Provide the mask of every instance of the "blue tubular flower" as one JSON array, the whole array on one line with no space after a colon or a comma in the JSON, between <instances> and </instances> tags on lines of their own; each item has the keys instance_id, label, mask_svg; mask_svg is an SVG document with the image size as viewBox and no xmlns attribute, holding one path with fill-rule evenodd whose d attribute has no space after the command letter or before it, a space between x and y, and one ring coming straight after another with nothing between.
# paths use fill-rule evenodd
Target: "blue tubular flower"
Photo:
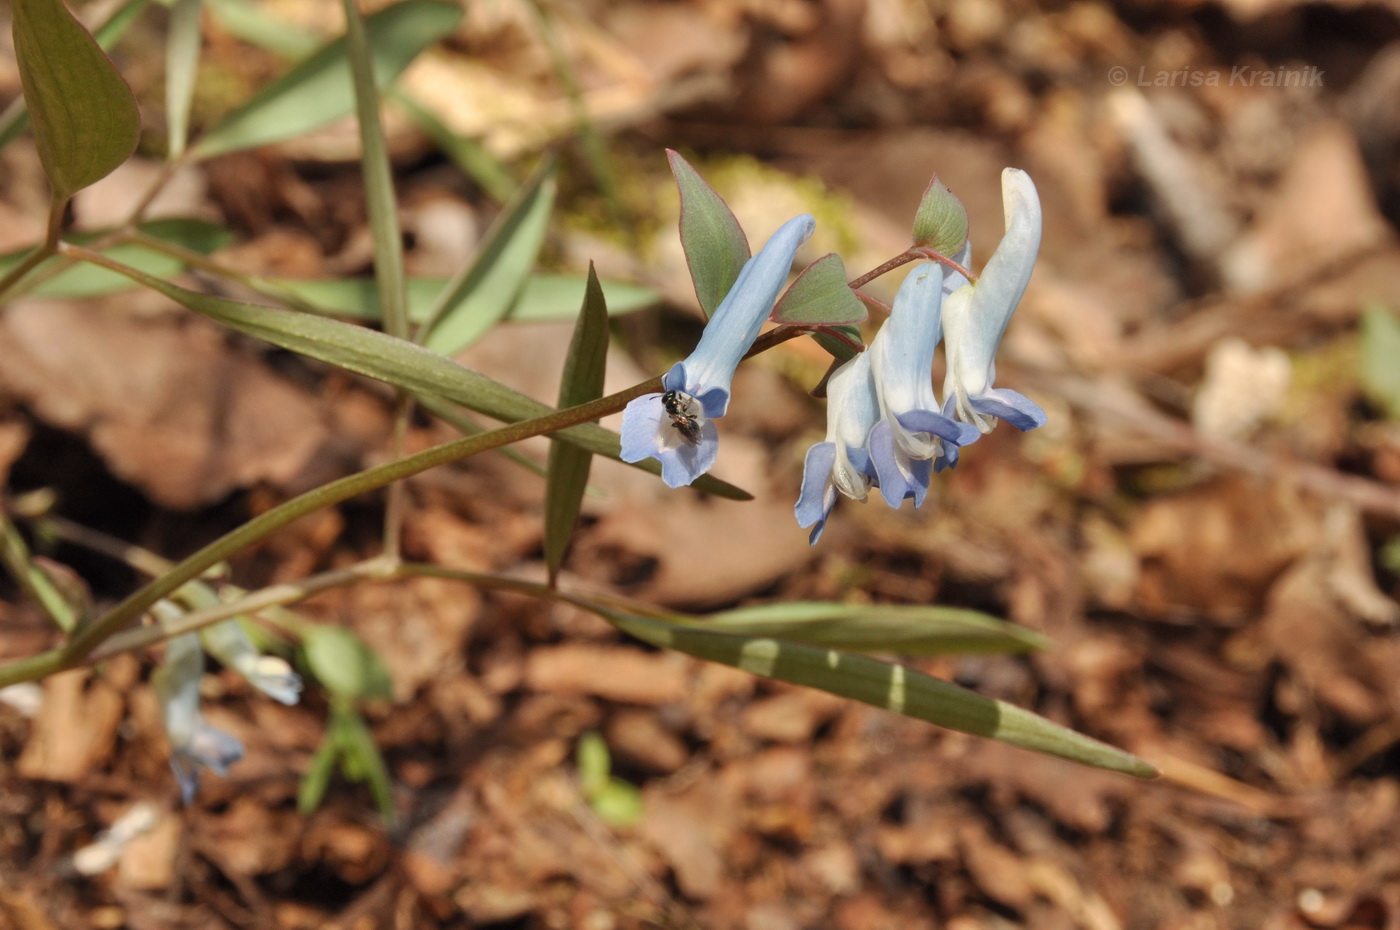
<instances>
[{"instance_id":1,"label":"blue tubular flower","mask_svg":"<svg viewBox=\"0 0 1400 930\"><path fill-rule=\"evenodd\" d=\"M935 461L948 443L958 447L977 440L979 430L942 414L932 387L932 362L942 331L941 313L944 279L943 265L936 263L920 263L906 277L896 297L889 318L870 345L868 352L883 418L872 428L867 443L884 500L894 508L905 499L913 496L916 508L924 502Z\"/></svg>"},{"instance_id":2,"label":"blue tubular flower","mask_svg":"<svg viewBox=\"0 0 1400 930\"><path fill-rule=\"evenodd\" d=\"M723 416L727 410L733 373L761 330L789 273L796 250L814 232L815 220L805 213L785 223L758 253L747 261L734 284L709 321L698 345L689 357L673 366L663 378L664 393L645 394L629 403L623 412L621 459L630 463L653 457L661 461L663 481L672 488L689 484L712 467L717 451L718 432L711 420Z\"/></svg>"},{"instance_id":3,"label":"blue tubular flower","mask_svg":"<svg viewBox=\"0 0 1400 930\"><path fill-rule=\"evenodd\" d=\"M798 525L804 528L812 526L808 543L816 545L839 492L857 501L866 501L869 489L875 482L875 475L865 444L872 427L879 418L879 406L870 367L870 352L862 352L835 371L827 381L828 427L826 441L812 445L806 456L801 492L794 509Z\"/></svg>"},{"instance_id":4,"label":"blue tubular flower","mask_svg":"<svg viewBox=\"0 0 1400 930\"><path fill-rule=\"evenodd\" d=\"M303 681L282 658L259 653L237 619L231 619L207 627L201 631L200 636L204 648L224 665L235 670L257 689L285 705L298 704Z\"/></svg>"},{"instance_id":5,"label":"blue tubular flower","mask_svg":"<svg viewBox=\"0 0 1400 930\"><path fill-rule=\"evenodd\" d=\"M165 663L152 678L162 710L166 730L172 749L171 766L179 782L184 803L189 805L197 789L199 766L207 767L223 777L230 765L242 758L243 746L235 737L205 723L200 712L199 686L204 666L203 651L197 634L190 633L171 638L166 645Z\"/></svg>"},{"instance_id":6,"label":"blue tubular flower","mask_svg":"<svg viewBox=\"0 0 1400 930\"><path fill-rule=\"evenodd\" d=\"M1024 431L1045 424L1047 415L1034 403L1014 390L995 388L995 354L1008 323L1030 280L1041 237L1041 209L1035 186L1025 171L1006 167L1001 175L1006 233L976 283L960 288L944 302L943 321L947 342L947 374L945 382L945 414L974 425L982 434L992 431L991 418L999 418Z\"/></svg>"}]
</instances>

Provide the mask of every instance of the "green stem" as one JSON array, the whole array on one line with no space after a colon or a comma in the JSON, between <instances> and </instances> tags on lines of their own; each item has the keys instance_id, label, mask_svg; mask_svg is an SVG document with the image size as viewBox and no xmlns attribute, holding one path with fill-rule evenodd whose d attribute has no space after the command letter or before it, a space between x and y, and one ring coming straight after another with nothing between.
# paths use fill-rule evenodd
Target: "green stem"
<instances>
[{"instance_id":1,"label":"green stem","mask_svg":"<svg viewBox=\"0 0 1400 930\"><path fill-rule=\"evenodd\" d=\"M4 303L32 270L56 253L64 215L68 202L68 198L57 198L51 201L47 223L46 234L43 244L37 247L9 272L0 278L0 304Z\"/></svg>"},{"instance_id":2,"label":"green stem","mask_svg":"<svg viewBox=\"0 0 1400 930\"><path fill-rule=\"evenodd\" d=\"M632 398L660 390L660 377L599 400L434 447L414 455L342 478L293 498L247 522L179 563L169 572L140 589L90 624L79 631L62 650L66 668L79 664L105 640L134 621L160 599L209 568L302 516L437 466L513 442L578 425L621 410ZM11 682L9 669L0 667L0 687Z\"/></svg>"}]
</instances>

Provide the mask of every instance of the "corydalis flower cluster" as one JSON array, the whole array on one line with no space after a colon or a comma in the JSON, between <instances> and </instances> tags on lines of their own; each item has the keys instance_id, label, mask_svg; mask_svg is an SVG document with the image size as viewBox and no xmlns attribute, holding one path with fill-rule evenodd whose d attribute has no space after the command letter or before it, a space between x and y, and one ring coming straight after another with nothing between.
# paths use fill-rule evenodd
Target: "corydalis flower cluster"
<instances>
[{"instance_id":1,"label":"corydalis flower cluster","mask_svg":"<svg viewBox=\"0 0 1400 930\"><path fill-rule=\"evenodd\" d=\"M914 266L899 289L888 320L866 351L847 362L828 380L828 436L809 450L795 513L799 526L811 528L810 541L815 545L839 493L864 501L873 486L893 508L910 498L921 507L933 473L956 464L959 450L993 428L993 419L1002 419L1024 431L1045 424L1045 414L1036 404L1014 390L994 388L996 349L1031 276L1041 236L1040 204L1034 185L1025 171L1008 168L1001 174L1006 233L976 283L971 283L961 274L932 261ZM940 340L945 346L947 369L941 405L932 388L932 362ZM955 261L966 268L971 245L965 245Z\"/></svg>"},{"instance_id":2,"label":"corydalis flower cluster","mask_svg":"<svg viewBox=\"0 0 1400 930\"><path fill-rule=\"evenodd\" d=\"M995 352L1030 278L1042 230L1036 189L1025 171L1007 168L1002 176L1006 234L975 284L963 272L970 260L965 210L945 187L931 183L915 222L915 247L885 267L921 256L933 259L916 265L902 283L887 320L868 347L837 368L828 379L828 436L809 450L795 516L816 543L839 493L862 502L875 487L893 508L912 498L916 507L923 505L933 473L956 464L960 451L1002 419L1025 431L1045 423L1044 411L1016 391L995 388ZM662 376L662 391L638 397L626 406L620 435L623 461L659 460L663 482L672 487L690 484L710 469L716 458L719 435L713 421L727 413L733 374L768 319L830 337L859 339L853 324L865 318L864 306L847 285L839 257L830 255L814 261L778 300L798 249L814 231L814 218L804 214L786 222L752 258L741 228L720 199L677 154L670 154L682 197L682 240L702 305L715 309L694 352ZM933 388L932 369L938 344L945 345L947 372L941 403Z\"/></svg>"}]
</instances>

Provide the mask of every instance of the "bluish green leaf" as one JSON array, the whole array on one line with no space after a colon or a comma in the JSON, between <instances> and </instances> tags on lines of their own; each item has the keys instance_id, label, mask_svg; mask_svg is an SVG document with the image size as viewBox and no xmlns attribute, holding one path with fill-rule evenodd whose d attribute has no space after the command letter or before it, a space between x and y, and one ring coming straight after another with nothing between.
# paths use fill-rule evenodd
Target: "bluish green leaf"
<instances>
[{"instance_id":1,"label":"bluish green leaf","mask_svg":"<svg viewBox=\"0 0 1400 930\"><path fill-rule=\"evenodd\" d=\"M375 289L372 279L270 279L270 283L333 315L368 320L379 320ZM575 276L536 274L529 278L515 305L504 319L508 322L548 322L575 318L585 291L585 279ZM604 284L610 315L621 315L656 303L658 298L655 292L643 286L622 282L611 281ZM412 277L408 281L410 320L421 323L425 321L448 279Z\"/></svg>"},{"instance_id":2,"label":"bluish green leaf","mask_svg":"<svg viewBox=\"0 0 1400 930\"><path fill-rule=\"evenodd\" d=\"M722 199L677 152L666 150L680 193L680 236L699 303L708 319L728 293L751 254L747 239L737 220Z\"/></svg>"},{"instance_id":3,"label":"bluish green leaf","mask_svg":"<svg viewBox=\"0 0 1400 930\"><path fill-rule=\"evenodd\" d=\"M837 254L831 253L818 259L805 268L776 304L771 316L773 322L804 327L827 326L858 323L867 317L865 305L848 285L843 261Z\"/></svg>"},{"instance_id":4,"label":"bluish green leaf","mask_svg":"<svg viewBox=\"0 0 1400 930\"><path fill-rule=\"evenodd\" d=\"M562 409L591 401L602 396L608 343L607 307L594 269L591 263L585 294L564 367L557 407ZM578 517L590 470L591 453L575 446L555 443L550 447L544 513L544 555L551 584L555 582Z\"/></svg>"},{"instance_id":5,"label":"bluish green leaf","mask_svg":"<svg viewBox=\"0 0 1400 930\"><path fill-rule=\"evenodd\" d=\"M263 145L306 133L346 116L354 109L354 97L344 37L328 44L224 118L192 148L200 158ZM398 76L419 53L454 30L463 14L459 5L443 0L405 0L367 17L365 24L374 59L376 80L381 88Z\"/></svg>"},{"instance_id":6,"label":"bluish green leaf","mask_svg":"<svg viewBox=\"0 0 1400 930\"><path fill-rule=\"evenodd\" d=\"M716 613L708 618L707 629L738 635L775 638L812 645L861 652L885 652L908 656L962 653L1015 653L1044 648L1050 644L1041 634L975 611L953 607L886 605L851 605L821 602L781 602Z\"/></svg>"},{"instance_id":7,"label":"bluish green leaf","mask_svg":"<svg viewBox=\"0 0 1400 930\"><path fill-rule=\"evenodd\" d=\"M236 38L293 60L301 59L311 55L321 44L319 38L270 14L255 0L205 0L223 28Z\"/></svg>"},{"instance_id":8,"label":"bluish green leaf","mask_svg":"<svg viewBox=\"0 0 1400 930\"><path fill-rule=\"evenodd\" d=\"M669 648L766 677L815 688L942 726L1085 764L1143 777L1155 777L1157 769L1137 757L1005 702L989 699L918 671L865 656L771 638L739 636L628 613L606 606L593 606L595 610L629 634L658 647Z\"/></svg>"},{"instance_id":9,"label":"bluish green leaf","mask_svg":"<svg viewBox=\"0 0 1400 930\"><path fill-rule=\"evenodd\" d=\"M1368 396L1393 419L1400 420L1400 320L1395 313L1381 305L1372 305L1363 312L1360 330L1360 380Z\"/></svg>"},{"instance_id":10,"label":"bluish green leaf","mask_svg":"<svg viewBox=\"0 0 1400 930\"><path fill-rule=\"evenodd\" d=\"M241 332L356 373L375 378L417 394L440 397L502 421L513 422L546 416L554 410L442 355L384 333L316 315L249 304L194 292L127 267L120 272L188 308ZM583 424L552 433L550 437L620 460L620 437L594 424ZM699 490L737 500L752 499L748 493L706 474L691 486ZM649 459L632 465L658 475L659 463Z\"/></svg>"},{"instance_id":11,"label":"bluish green leaf","mask_svg":"<svg viewBox=\"0 0 1400 930\"><path fill-rule=\"evenodd\" d=\"M966 209L958 198L934 176L922 196L913 226L913 241L916 246L926 247L949 257L956 255L966 242L969 224Z\"/></svg>"},{"instance_id":12,"label":"bluish green leaf","mask_svg":"<svg viewBox=\"0 0 1400 930\"><path fill-rule=\"evenodd\" d=\"M92 297L129 290L138 286L127 277L100 267L79 263L61 272L30 291L36 296L63 298ZM232 234L222 227L194 218L167 218L144 222L137 228L146 234L207 255L232 243ZM131 243L112 247L101 253L112 259L158 277L168 277L182 270L185 264L178 259L140 244ZM25 257L26 251L0 255L0 275L5 274ZM67 237L75 244L84 244L103 236L106 232L90 232ZM41 264L39 274L47 266Z\"/></svg>"},{"instance_id":13,"label":"bluish green leaf","mask_svg":"<svg viewBox=\"0 0 1400 930\"><path fill-rule=\"evenodd\" d=\"M398 205L387 148L380 117L380 101L375 82L374 65L364 20L360 14L357 0L343 0L342 5L347 24L346 51L350 66L362 155L361 162L367 209L373 244L375 279L380 310L386 332L400 338L409 338L409 326L402 240L397 211Z\"/></svg>"},{"instance_id":14,"label":"bluish green leaf","mask_svg":"<svg viewBox=\"0 0 1400 930\"><path fill-rule=\"evenodd\" d=\"M13 36L17 62L41 163L52 187L55 200L59 202L106 176L133 153L139 137L139 112L131 90L93 38L59 0L12 0Z\"/></svg>"},{"instance_id":15,"label":"bluish green leaf","mask_svg":"<svg viewBox=\"0 0 1400 930\"><path fill-rule=\"evenodd\" d=\"M489 230L475 259L448 283L435 303L419 340L428 348L446 355L451 355L472 343L507 315L522 291L535 264L547 228L556 190L554 162L550 159L522 187Z\"/></svg>"},{"instance_id":16,"label":"bluish green leaf","mask_svg":"<svg viewBox=\"0 0 1400 930\"><path fill-rule=\"evenodd\" d=\"M175 0L171 6L166 51L166 115L168 127L168 158L175 159L182 154L188 140L189 119L194 92L201 44L201 0Z\"/></svg>"}]
</instances>

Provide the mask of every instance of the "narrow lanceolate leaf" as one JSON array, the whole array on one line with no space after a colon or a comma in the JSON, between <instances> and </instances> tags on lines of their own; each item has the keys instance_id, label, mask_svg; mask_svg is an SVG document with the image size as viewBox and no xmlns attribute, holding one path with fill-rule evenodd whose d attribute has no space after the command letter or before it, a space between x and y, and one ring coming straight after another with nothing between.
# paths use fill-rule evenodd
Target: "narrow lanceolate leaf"
<instances>
[{"instance_id":1,"label":"narrow lanceolate leaf","mask_svg":"<svg viewBox=\"0 0 1400 930\"><path fill-rule=\"evenodd\" d=\"M450 127L431 110L423 105L415 98L399 89L392 89L388 95L389 101L403 112L423 134L427 136L451 161L496 201L504 203L514 196L517 185L502 163L477 140L458 133Z\"/></svg>"},{"instance_id":2,"label":"narrow lanceolate leaf","mask_svg":"<svg viewBox=\"0 0 1400 930\"><path fill-rule=\"evenodd\" d=\"M168 132L168 158L175 159L182 154L188 139L189 120L201 45L201 0L175 0L171 6L166 51L166 100Z\"/></svg>"},{"instance_id":3,"label":"narrow lanceolate leaf","mask_svg":"<svg viewBox=\"0 0 1400 930\"><path fill-rule=\"evenodd\" d=\"M550 159L522 187L487 233L479 254L443 288L418 341L434 351L450 355L472 343L508 314L523 290L536 261L546 231L556 192L555 165Z\"/></svg>"},{"instance_id":4,"label":"narrow lanceolate leaf","mask_svg":"<svg viewBox=\"0 0 1400 930\"><path fill-rule=\"evenodd\" d=\"M269 13L255 0L207 0L207 5L224 30L239 39L289 59L301 59L312 55L322 42L317 36Z\"/></svg>"},{"instance_id":5,"label":"narrow lanceolate leaf","mask_svg":"<svg viewBox=\"0 0 1400 930\"><path fill-rule=\"evenodd\" d=\"M111 268L189 308L236 330L290 350L417 393L438 397L509 423L544 417L554 410L444 356L417 345L374 330L320 316L245 303L194 292L132 268ZM550 438L564 441L620 461L620 437L594 424L582 424L550 434ZM751 500L749 493L715 479L695 483L697 489L732 499ZM633 466L659 475L660 464L649 460Z\"/></svg>"},{"instance_id":6,"label":"narrow lanceolate leaf","mask_svg":"<svg viewBox=\"0 0 1400 930\"><path fill-rule=\"evenodd\" d=\"M680 237L700 305L707 319L728 293L751 254L747 239L737 220L722 199L677 152L666 150L680 192Z\"/></svg>"},{"instance_id":7,"label":"narrow lanceolate leaf","mask_svg":"<svg viewBox=\"0 0 1400 930\"><path fill-rule=\"evenodd\" d=\"M192 148L201 158L268 144L315 130L349 114L355 105L345 41L342 37L328 44L223 119ZM365 24L379 88L396 78L417 55L433 43L451 33L462 16L460 5L444 0L406 0L366 17Z\"/></svg>"},{"instance_id":8,"label":"narrow lanceolate leaf","mask_svg":"<svg viewBox=\"0 0 1400 930\"><path fill-rule=\"evenodd\" d=\"M958 198L934 176L925 190L914 221L913 240L916 246L930 248L946 256L953 256L961 249L967 238L969 224L966 209Z\"/></svg>"},{"instance_id":9,"label":"narrow lanceolate leaf","mask_svg":"<svg viewBox=\"0 0 1400 930\"><path fill-rule=\"evenodd\" d=\"M1142 777L1155 777L1157 769L1141 759L1005 702L990 699L909 668L837 650L763 637L748 637L714 632L603 608L593 608L627 633L656 646L669 648L766 677L812 687L939 725L1088 765Z\"/></svg>"},{"instance_id":10,"label":"narrow lanceolate leaf","mask_svg":"<svg viewBox=\"0 0 1400 930\"><path fill-rule=\"evenodd\" d=\"M55 200L59 202L109 174L134 151L139 136L139 113L131 90L93 38L59 0L12 0L13 34L16 56L40 160L52 186Z\"/></svg>"},{"instance_id":11,"label":"narrow lanceolate leaf","mask_svg":"<svg viewBox=\"0 0 1400 930\"><path fill-rule=\"evenodd\" d=\"M816 260L804 269L775 306L771 318L776 323L810 327L857 323L867 318L866 306L849 286L843 261L837 254L831 253Z\"/></svg>"},{"instance_id":12,"label":"narrow lanceolate leaf","mask_svg":"<svg viewBox=\"0 0 1400 930\"><path fill-rule=\"evenodd\" d=\"M1400 365L1396 364L1400 356L1400 317L1382 305L1373 303L1364 310L1361 321L1360 342L1360 381L1367 395L1393 419L1400 420Z\"/></svg>"},{"instance_id":13,"label":"narrow lanceolate leaf","mask_svg":"<svg viewBox=\"0 0 1400 930\"><path fill-rule=\"evenodd\" d=\"M148 0L127 0L94 30L94 37L102 49L109 50L146 7ZM29 126L29 115L25 99L21 96L15 98L0 116L0 149L8 144Z\"/></svg>"},{"instance_id":14,"label":"narrow lanceolate leaf","mask_svg":"<svg viewBox=\"0 0 1400 930\"><path fill-rule=\"evenodd\" d=\"M373 60L366 27L355 0L342 0L347 25L346 50L350 66L362 155L363 180L373 244L375 277L381 313L386 331L397 338L409 337L409 326L401 233L397 215L397 204L387 146L380 119L379 95L375 81Z\"/></svg>"},{"instance_id":15,"label":"narrow lanceolate leaf","mask_svg":"<svg viewBox=\"0 0 1400 930\"><path fill-rule=\"evenodd\" d=\"M370 320L380 319L374 282L369 279L343 278L339 279L265 279L278 290L287 292L333 315ZM528 278L514 306L504 319L508 322L549 322L575 318L585 290L585 278L568 275L534 274ZM659 298L655 291L640 285L610 281L604 283L610 316L624 314L655 304ZM410 320L425 323L448 278L409 277L408 292ZM484 284L477 293L495 293L500 301L509 302L504 289Z\"/></svg>"},{"instance_id":16,"label":"narrow lanceolate leaf","mask_svg":"<svg viewBox=\"0 0 1400 930\"><path fill-rule=\"evenodd\" d=\"M563 409L602 397L608 340L607 306L591 262L585 295L564 367L557 407ZM551 585L556 579L577 520L590 469L591 453L576 446L555 443L550 446L545 502L544 553Z\"/></svg>"},{"instance_id":17,"label":"narrow lanceolate leaf","mask_svg":"<svg viewBox=\"0 0 1400 930\"><path fill-rule=\"evenodd\" d=\"M1049 642L1040 634L976 611L940 606L855 605L815 602L784 602L739 609L712 615L704 626L717 632L756 637L766 637L857 652L883 652L909 656L963 653L1019 653L1046 647Z\"/></svg>"}]
</instances>

